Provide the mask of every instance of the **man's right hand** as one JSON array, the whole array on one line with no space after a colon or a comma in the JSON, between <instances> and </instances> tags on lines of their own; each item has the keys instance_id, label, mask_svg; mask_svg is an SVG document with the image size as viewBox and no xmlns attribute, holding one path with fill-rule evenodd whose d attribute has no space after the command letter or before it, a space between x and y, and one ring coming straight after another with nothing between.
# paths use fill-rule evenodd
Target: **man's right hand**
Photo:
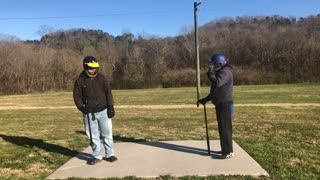
<instances>
[{"instance_id":1,"label":"man's right hand","mask_svg":"<svg viewBox=\"0 0 320 180\"><path fill-rule=\"evenodd\" d=\"M199 103L203 105L204 105L208 102L206 98L201 98L203 99L199 99L198 102Z\"/></svg>"},{"instance_id":2,"label":"man's right hand","mask_svg":"<svg viewBox=\"0 0 320 180\"><path fill-rule=\"evenodd\" d=\"M107 114L108 118L113 118L115 116L115 112L114 107L113 105L109 105L107 108Z\"/></svg>"},{"instance_id":3,"label":"man's right hand","mask_svg":"<svg viewBox=\"0 0 320 180\"><path fill-rule=\"evenodd\" d=\"M209 101L211 100L211 95L210 94L204 98L198 100L198 103L202 103L200 104L204 105Z\"/></svg>"},{"instance_id":4,"label":"man's right hand","mask_svg":"<svg viewBox=\"0 0 320 180\"><path fill-rule=\"evenodd\" d=\"M215 76L215 72L209 69L207 73L207 74L208 79L212 80L210 79L215 79L216 77Z\"/></svg>"},{"instance_id":5,"label":"man's right hand","mask_svg":"<svg viewBox=\"0 0 320 180\"><path fill-rule=\"evenodd\" d=\"M85 107L85 105L83 105L80 109L81 112L85 114L88 114L89 112Z\"/></svg>"}]
</instances>

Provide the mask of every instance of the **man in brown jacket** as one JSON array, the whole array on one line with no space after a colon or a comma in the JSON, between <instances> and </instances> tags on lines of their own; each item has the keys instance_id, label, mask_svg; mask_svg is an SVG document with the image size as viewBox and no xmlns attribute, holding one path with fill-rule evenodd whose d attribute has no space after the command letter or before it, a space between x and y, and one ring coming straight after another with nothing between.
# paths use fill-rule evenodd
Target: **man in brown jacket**
<instances>
[{"instance_id":1,"label":"man in brown jacket","mask_svg":"<svg viewBox=\"0 0 320 180\"><path fill-rule=\"evenodd\" d=\"M117 160L114 150L113 145L112 126L112 122L111 118L115 115L113 98L109 82L106 77L102 74L98 72L99 64L96 58L92 56L88 56L83 59L83 70L80 75L75 82L73 92L73 96L75 104L79 110L83 113L83 118L85 126L86 133L90 138L90 142L93 152L92 154L93 158L87 163L93 165L102 161L102 151L100 139L101 138L106 154L104 159L110 162L113 162Z\"/></svg>"}]
</instances>

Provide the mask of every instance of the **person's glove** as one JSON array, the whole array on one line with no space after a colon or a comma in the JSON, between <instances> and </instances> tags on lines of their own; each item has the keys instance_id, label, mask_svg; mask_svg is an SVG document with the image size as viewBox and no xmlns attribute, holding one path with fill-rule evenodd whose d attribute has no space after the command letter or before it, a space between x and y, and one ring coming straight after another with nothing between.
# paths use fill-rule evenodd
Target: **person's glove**
<instances>
[{"instance_id":1,"label":"person's glove","mask_svg":"<svg viewBox=\"0 0 320 180\"><path fill-rule=\"evenodd\" d=\"M84 104L79 110L83 113L86 114L90 113L89 112L87 109L87 107L86 109Z\"/></svg>"},{"instance_id":2,"label":"person's glove","mask_svg":"<svg viewBox=\"0 0 320 180\"><path fill-rule=\"evenodd\" d=\"M108 107L107 105L107 114L108 118L113 118L115 116L115 112L114 107L113 105L109 105Z\"/></svg>"},{"instance_id":3,"label":"person's glove","mask_svg":"<svg viewBox=\"0 0 320 180\"><path fill-rule=\"evenodd\" d=\"M207 72L207 75L208 79L212 80L215 79L216 79L215 72L210 70Z\"/></svg>"},{"instance_id":4,"label":"person's glove","mask_svg":"<svg viewBox=\"0 0 320 180\"><path fill-rule=\"evenodd\" d=\"M198 105L199 103L203 105L204 105L208 102L204 99L206 98L203 98L198 100Z\"/></svg>"},{"instance_id":5,"label":"person's glove","mask_svg":"<svg viewBox=\"0 0 320 180\"><path fill-rule=\"evenodd\" d=\"M204 105L209 101L211 100L210 95L209 95L206 97L198 100L198 103L202 104L203 105Z\"/></svg>"}]
</instances>

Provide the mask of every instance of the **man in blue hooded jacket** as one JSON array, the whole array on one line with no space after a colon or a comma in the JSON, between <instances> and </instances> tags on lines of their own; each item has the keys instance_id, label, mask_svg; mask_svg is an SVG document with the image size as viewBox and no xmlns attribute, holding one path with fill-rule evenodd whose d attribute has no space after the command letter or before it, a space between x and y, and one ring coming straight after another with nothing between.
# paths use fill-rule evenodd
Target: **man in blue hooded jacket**
<instances>
[{"instance_id":1,"label":"man in blue hooded jacket","mask_svg":"<svg viewBox=\"0 0 320 180\"><path fill-rule=\"evenodd\" d=\"M232 133L232 121L234 110L233 99L232 95L233 89L233 77L232 68L228 63L227 65L227 60L224 54L214 54L209 62L209 69L207 73L209 79L211 84L210 91L208 96L199 100L199 103L204 104L211 100L215 106L216 112L216 116L218 123L218 128L220 140L221 152L221 158L224 159L230 158L234 156L233 148Z\"/></svg>"}]
</instances>

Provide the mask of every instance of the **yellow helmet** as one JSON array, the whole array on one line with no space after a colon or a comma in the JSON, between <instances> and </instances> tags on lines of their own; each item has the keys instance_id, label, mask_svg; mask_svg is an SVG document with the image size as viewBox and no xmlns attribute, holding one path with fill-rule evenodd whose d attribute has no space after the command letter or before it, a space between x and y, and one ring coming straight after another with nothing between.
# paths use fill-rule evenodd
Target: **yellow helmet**
<instances>
[{"instance_id":1,"label":"yellow helmet","mask_svg":"<svg viewBox=\"0 0 320 180\"><path fill-rule=\"evenodd\" d=\"M96 58L92 56L86 56L83 60L83 68L86 70L90 68L99 68L99 64Z\"/></svg>"}]
</instances>

